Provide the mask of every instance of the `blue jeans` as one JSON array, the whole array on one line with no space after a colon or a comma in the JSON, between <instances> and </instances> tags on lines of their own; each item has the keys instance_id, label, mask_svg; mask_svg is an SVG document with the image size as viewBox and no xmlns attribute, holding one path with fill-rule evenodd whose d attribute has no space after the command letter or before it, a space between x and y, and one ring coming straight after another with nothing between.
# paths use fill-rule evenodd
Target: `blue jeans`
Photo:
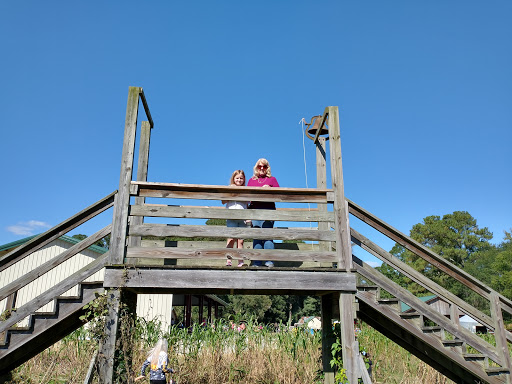
<instances>
[{"instance_id":1,"label":"blue jeans","mask_svg":"<svg viewBox=\"0 0 512 384\"><path fill-rule=\"evenodd\" d=\"M274 249L274 244L272 240L265 240L253 239L253 249ZM257 228L273 228L274 221L252 220L252 227ZM252 265L257 266L261 266L264 261L258 260L252 261Z\"/></svg>"}]
</instances>

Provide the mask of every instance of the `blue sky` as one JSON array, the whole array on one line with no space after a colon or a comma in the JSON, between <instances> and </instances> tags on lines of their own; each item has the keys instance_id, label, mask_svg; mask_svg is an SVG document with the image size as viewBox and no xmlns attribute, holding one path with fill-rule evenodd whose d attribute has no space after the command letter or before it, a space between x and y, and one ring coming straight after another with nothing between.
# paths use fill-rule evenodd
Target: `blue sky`
<instances>
[{"instance_id":1,"label":"blue sky","mask_svg":"<svg viewBox=\"0 0 512 384\"><path fill-rule=\"evenodd\" d=\"M326 105L339 105L346 196L405 233L425 217L466 210L494 233L494 242L499 242L512 225L511 179L512 107L512 2L508 1L372 1L218 1L4 2L0 3L1 67L4 89L0 97L2 109L2 149L0 156L3 178L1 192L0 245L55 225L117 188L128 86L143 86L155 124L152 136L149 181L213 184L226 184L233 169L251 170L257 158L267 157L281 186L306 187L300 119L322 113ZM306 162L309 186L315 187L315 153L313 143L306 139ZM107 216L98 223L103 226L111 219ZM382 242L390 250L392 242Z\"/></svg>"}]
</instances>

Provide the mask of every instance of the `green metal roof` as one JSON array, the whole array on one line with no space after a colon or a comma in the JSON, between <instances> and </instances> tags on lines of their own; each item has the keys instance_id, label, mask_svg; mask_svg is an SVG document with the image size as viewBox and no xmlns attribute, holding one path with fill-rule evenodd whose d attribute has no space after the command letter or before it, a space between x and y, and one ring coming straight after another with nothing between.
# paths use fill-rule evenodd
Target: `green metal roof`
<instances>
[{"instance_id":1,"label":"green metal roof","mask_svg":"<svg viewBox=\"0 0 512 384\"><path fill-rule=\"evenodd\" d=\"M437 297L437 295L428 295L430 296L418 297L418 300L419 298L422 302L426 302ZM408 305L402 302L400 302L401 308L401 312L405 312L411 309L412 308Z\"/></svg>"},{"instance_id":2,"label":"green metal roof","mask_svg":"<svg viewBox=\"0 0 512 384\"><path fill-rule=\"evenodd\" d=\"M34 235L2 245L0 245L0 252L6 250L15 248L27 242L32 239L39 235ZM67 242L74 245L81 241L77 239L66 235L59 237L60 240ZM88 249L101 254L107 253L108 249L95 245L91 245Z\"/></svg>"}]
</instances>

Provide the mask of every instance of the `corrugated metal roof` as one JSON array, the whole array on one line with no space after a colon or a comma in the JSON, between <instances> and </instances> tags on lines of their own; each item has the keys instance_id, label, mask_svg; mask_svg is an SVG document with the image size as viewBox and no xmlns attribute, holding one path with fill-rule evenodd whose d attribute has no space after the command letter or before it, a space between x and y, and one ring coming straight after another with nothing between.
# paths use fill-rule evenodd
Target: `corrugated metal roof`
<instances>
[{"instance_id":1,"label":"corrugated metal roof","mask_svg":"<svg viewBox=\"0 0 512 384\"><path fill-rule=\"evenodd\" d=\"M32 239L39 235L33 235L13 242L2 245L0 245L0 252L7 250L12 248L13 249L27 242ZM66 242L70 243L74 245L81 241L77 239L66 235L62 235L59 239ZM108 249L95 245L93 245L87 248L98 253L102 254L107 253Z\"/></svg>"},{"instance_id":2,"label":"corrugated metal roof","mask_svg":"<svg viewBox=\"0 0 512 384\"><path fill-rule=\"evenodd\" d=\"M418 297L418 299L419 299L425 303L437 297L437 295L428 295L430 296ZM400 302L401 307L401 311L404 312L408 311L408 310L412 308L408 305L402 302Z\"/></svg>"}]
</instances>

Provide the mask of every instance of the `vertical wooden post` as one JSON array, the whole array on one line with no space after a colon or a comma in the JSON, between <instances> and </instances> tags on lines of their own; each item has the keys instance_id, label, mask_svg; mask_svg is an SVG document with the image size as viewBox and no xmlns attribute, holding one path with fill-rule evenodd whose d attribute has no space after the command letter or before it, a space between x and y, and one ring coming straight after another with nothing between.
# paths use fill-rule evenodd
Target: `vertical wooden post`
<instances>
[{"instance_id":1,"label":"vertical wooden post","mask_svg":"<svg viewBox=\"0 0 512 384\"><path fill-rule=\"evenodd\" d=\"M124 303L127 316L135 317L136 309L137 295L126 290L114 289L107 292L107 300L108 312L105 323L105 336L100 346L100 352L98 360L100 382L103 384L112 384L119 378L116 374L115 369L119 355L120 348L117 344L117 340L120 335L121 310ZM129 366L131 363L131 356L129 352L130 344L128 344L125 349L128 353L122 357ZM123 340L121 337L121 343L125 342L129 343L129 340Z\"/></svg>"},{"instance_id":2,"label":"vertical wooden post","mask_svg":"<svg viewBox=\"0 0 512 384\"><path fill-rule=\"evenodd\" d=\"M141 133L139 145L139 152L137 170L137 181L147 181L150 142L151 128L149 121L143 121L141 124ZM129 246L134 247L140 247L141 243L141 236L130 236L128 242ZM131 217L131 224L136 225L143 224L143 216ZM141 197L137 196L135 199L135 205L143 205L145 202L145 197Z\"/></svg>"},{"instance_id":3,"label":"vertical wooden post","mask_svg":"<svg viewBox=\"0 0 512 384\"><path fill-rule=\"evenodd\" d=\"M16 291L7 297L6 303L5 310L11 310L15 308L16 306L17 297L18 291Z\"/></svg>"},{"instance_id":4,"label":"vertical wooden post","mask_svg":"<svg viewBox=\"0 0 512 384\"><path fill-rule=\"evenodd\" d=\"M121 167L119 187L115 205L111 238L110 255L110 264L123 264L126 251L126 243L130 197L130 187L132 178L137 122L139 95L142 89L138 87L129 87L125 126Z\"/></svg>"},{"instance_id":5,"label":"vertical wooden post","mask_svg":"<svg viewBox=\"0 0 512 384\"><path fill-rule=\"evenodd\" d=\"M316 160L317 182L317 188L322 189L327 188L326 179L327 179L326 172L326 158L325 145L326 141L325 137L319 137L316 143ZM319 250L324 251L331 251L331 246L330 242L323 241L319 241ZM318 225L319 230L329 230L329 222L319 222ZM321 212L327 212L327 204L318 204L318 210Z\"/></svg>"},{"instance_id":6,"label":"vertical wooden post","mask_svg":"<svg viewBox=\"0 0 512 384\"><path fill-rule=\"evenodd\" d=\"M218 304L216 301L214 304L214 313L215 319L218 319L219 315L219 311Z\"/></svg>"},{"instance_id":7,"label":"vertical wooden post","mask_svg":"<svg viewBox=\"0 0 512 384\"><path fill-rule=\"evenodd\" d=\"M203 318L204 306L204 295L199 295L198 315L198 321L201 326L203 324L204 316Z\"/></svg>"},{"instance_id":8,"label":"vertical wooden post","mask_svg":"<svg viewBox=\"0 0 512 384\"><path fill-rule=\"evenodd\" d=\"M341 144L338 107L328 106L323 114L328 113L328 120L331 162L331 170L332 184L334 195L334 211L336 234L336 248L338 269L342 269L351 274L353 267L347 205L344 194L344 187L342 167ZM358 353L354 330L354 321L355 317L354 308L355 297L354 293L348 292L341 292L339 301L342 350L343 363L346 370L347 377L350 384L357 384L359 373L357 357Z\"/></svg>"},{"instance_id":9,"label":"vertical wooden post","mask_svg":"<svg viewBox=\"0 0 512 384\"><path fill-rule=\"evenodd\" d=\"M336 294L327 294L322 296L321 297L321 310L322 332L322 363L324 375L324 384L335 384L334 375L335 377L334 367L331 367L330 362L332 358L331 349L332 351L332 346L335 340L335 336L332 328L333 310L332 310L334 302L338 299Z\"/></svg>"},{"instance_id":10,"label":"vertical wooden post","mask_svg":"<svg viewBox=\"0 0 512 384\"><path fill-rule=\"evenodd\" d=\"M192 325L192 295L185 295L185 315L185 320L184 322L187 329Z\"/></svg>"},{"instance_id":11,"label":"vertical wooden post","mask_svg":"<svg viewBox=\"0 0 512 384\"><path fill-rule=\"evenodd\" d=\"M494 333L496 344L496 348L500 357L501 357L503 363L503 367L510 369L511 367L511 360L508 348L508 342L507 342L505 326L503 319L501 306L499 297L497 293L493 291L490 296L491 310L491 315L494 321L494 327L495 325ZM511 381L510 372L506 378L506 383L509 384Z\"/></svg>"},{"instance_id":12,"label":"vertical wooden post","mask_svg":"<svg viewBox=\"0 0 512 384\"><path fill-rule=\"evenodd\" d=\"M113 221L109 257L109 263L114 264L123 264L126 252L126 243L130 197L130 190L133 168L137 122L139 97L142 89L138 87L130 87L129 89L125 122L125 126L120 177L118 193L115 199ZM135 313L136 301L136 295L118 288L109 292L107 300L108 308L108 313L105 320L105 338L102 343L99 361L100 379L104 384L110 384L114 382L114 377L116 364L116 356L118 356L117 340L119 336L120 316L120 311L124 304L127 310ZM129 360L131 356L122 357Z\"/></svg>"}]
</instances>

